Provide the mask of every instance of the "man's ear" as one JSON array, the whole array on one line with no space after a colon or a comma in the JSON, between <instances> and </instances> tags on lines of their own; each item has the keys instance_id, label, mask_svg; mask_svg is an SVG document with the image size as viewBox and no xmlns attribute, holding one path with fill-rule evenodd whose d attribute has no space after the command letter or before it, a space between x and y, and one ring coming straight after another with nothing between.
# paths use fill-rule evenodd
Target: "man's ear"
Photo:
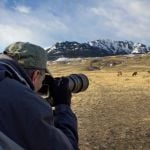
<instances>
[{"instance_id":1,"label":"man's ear","mask_svg":"<svg viewBox=\"0 0 150 150\"><path fill-rule=\"evenodd\" d=\"M33 84L36 80L37 79L38 79L40 72L41 71L37 70L33 72L32 79Z\"/></svg>"}]
</instances>

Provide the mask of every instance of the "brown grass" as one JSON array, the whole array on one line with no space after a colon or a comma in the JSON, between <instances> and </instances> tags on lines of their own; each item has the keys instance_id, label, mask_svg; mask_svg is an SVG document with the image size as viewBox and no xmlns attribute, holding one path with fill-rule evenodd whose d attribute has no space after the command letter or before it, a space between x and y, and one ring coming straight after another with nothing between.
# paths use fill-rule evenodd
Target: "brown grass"
<instances>
[{"instance_id":1,"label":"brown grass","mask_svg":"<svg viewBox=\"0 0 150 150\"><path fill-rule=\"evenodd\" d=\"M88 89L84 92L79 93L73 95L72 102L72 107L78 118L79 137L80 149L83 150L150 150L150 74L147 72L148 66L143 64L139 64L129 65L129 67L122 68L123 75L119 77L117 75L118 70L122 67L116 68L103 68L102 70L92 71L88 71L85 69L89 63L87 59L87 61L67 64L60 64L50 65L49 68L54 76L63 76L68 75L72 73L83 73L87 75L90 81L90 85ZM138 71L138 75L132 78L132 74L135 70ZM134 68L132 72L132 67ZM138 66L136 69L135 66ZM139 66L143 66L142 68Z\"/></svg>"}]
</instances>

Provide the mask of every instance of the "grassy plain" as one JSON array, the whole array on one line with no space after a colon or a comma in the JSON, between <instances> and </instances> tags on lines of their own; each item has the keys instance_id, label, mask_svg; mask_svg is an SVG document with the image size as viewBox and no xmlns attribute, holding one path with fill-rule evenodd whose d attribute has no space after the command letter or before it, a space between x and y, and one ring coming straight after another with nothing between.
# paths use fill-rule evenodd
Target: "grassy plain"
<instances>
[{"instance_id":1,"label":"grassy plain","mask_svg":"<svg viewBox=\"0 0 150 150\"><path fill-rule=\"evenodd\" d=\"M72 61L68 63L50 63L49 68L53 76L63 76L68 75L74 73L83 73L88 76L90 84L88 90L73 95L72 102L72 107L78 118L79 137L80 149L83 150L149 150L150 148L150 73L146 71L150 71L150 55L140 55L133 57L122 56L99 58L92 58L75 61ZM99 68L99 70L90 71L88 66L95 66ZM117 71L122 71L122 76L117 76ZM134 71L138 72L137 76L131 76Z\"/></svg>"}]
</instances>

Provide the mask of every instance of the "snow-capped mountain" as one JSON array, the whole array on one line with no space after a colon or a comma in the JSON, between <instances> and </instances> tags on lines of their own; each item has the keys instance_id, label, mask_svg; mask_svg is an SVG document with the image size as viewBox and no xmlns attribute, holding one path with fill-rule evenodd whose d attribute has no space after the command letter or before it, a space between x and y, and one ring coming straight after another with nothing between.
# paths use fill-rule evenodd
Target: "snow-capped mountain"
<instances>
[{"instance_id":1,"label":"snow-capped mountain","mask_svg":"<svg viewBox=\"0 0 150 150\"><path fill-rule=\"evenodd\" d=\"M74 41L72 42L67 41L65 42L59 42L54 45L46 50L48 53L48 58L52 60L52 59L56 59L62 57L74 58L79 57L98 57L115 55L132 54L142 53L146 53L150 52L150 46L149 48L145 45L141 43L135 43L131 41L120 41L102 40L95 40L97 41L93 41L85 43L79 43Z\"/></svg>"}]
</instances>

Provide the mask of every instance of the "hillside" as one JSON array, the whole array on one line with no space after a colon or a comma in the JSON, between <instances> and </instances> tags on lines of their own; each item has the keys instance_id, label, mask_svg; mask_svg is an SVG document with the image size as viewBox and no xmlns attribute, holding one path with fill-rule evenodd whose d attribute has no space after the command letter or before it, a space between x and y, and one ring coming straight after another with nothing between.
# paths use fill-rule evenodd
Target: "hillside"
<instances>
[{"instance_id":1,"label":"hillside","mask_svg":"<svg viewBox=\"0 0 150 150\"><path fill-rule=\"evenodd\" d=\"M128 71L126 72L135 71L149 71L150 69L150 54L139 54L133 55L133 54L131 55L123 55L111 56L101 57L79 58L63 59L59 59L55 61L50 61L47 63L51 66L54 66L51 64L55 64L57 66L62 66L62 68L69 68L70 66L76 70L81 71L93 71L98 70L102 72L105 71L113 72L120 71ZM65 75L65 72L64 73Z\"/></svg>"},{"instance_id":2,"label":"hillside","mask_svg":"<svg viewBox=\"0 0 150 150\"><path fill-rule=\"evenodd\" d=\"M114 71L116 70L135 71L141 71L150 70L150 54L144 54L146 55L140 54L138 55L124 55L116 56L104 57L91 60L91 66L97 67L104 70L104 69L106 70L110 70Z\"/></svg>"}]
</instances>

